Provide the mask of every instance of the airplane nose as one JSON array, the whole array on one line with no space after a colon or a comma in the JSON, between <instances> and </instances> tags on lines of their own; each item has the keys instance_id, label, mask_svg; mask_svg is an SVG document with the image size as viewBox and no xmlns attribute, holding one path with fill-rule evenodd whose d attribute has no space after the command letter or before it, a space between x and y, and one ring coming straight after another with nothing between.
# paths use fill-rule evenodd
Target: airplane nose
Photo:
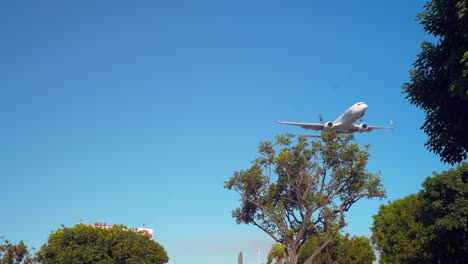
<instances>
[{"instance_id":1,"label":"airplane nose","mask_svg":"<svg viewBox=\"0 0 468 264\"><path fill-rule=\"evenodd\" d=\"M365 113L367 109L367 104L363 103L362 105L361 103L361 110L362 108Z\"/></svg>"}]
</instances>

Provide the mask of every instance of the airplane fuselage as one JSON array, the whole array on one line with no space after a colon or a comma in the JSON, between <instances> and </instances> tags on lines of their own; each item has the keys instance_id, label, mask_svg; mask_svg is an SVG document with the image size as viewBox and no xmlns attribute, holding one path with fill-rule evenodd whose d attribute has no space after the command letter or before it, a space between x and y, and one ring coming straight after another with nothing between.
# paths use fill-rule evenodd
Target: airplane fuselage
<instances>
[{"instance_id":1,"label":"airplane fuselage","mask_svg":"<svg viewBox=\"0 0 468 264\"><path fill-rule=\"evenodd\" d=\"M355 104L349 108L333 122L333 124L336 128L336 132L343 133L347 133L351 132L348 128L352 126L356 122L362 118L366 112L367 108L367 104L363 103L364 102L360 102Z\"/></svg>"},{"instance_id":2,"label":"airplane fuselage","mask_svg":"<svg viewBox=\"0 0 468 264\"><path fill-rule=\"evenodd\" d=\"M369 132L376 129L388 129L393 128L393 125L387 126L370 126L364 123L358 124L354 124L358 121L362 119L366 112L367 108L367 104L363 102L358 102L353 105L349 108L333 122L328 122L324 123L320 115L321 123L311 123L291 122L277 121L278 123L288 125L298 126L302 127L306 129L326 131L324 130L332 130L339 133ZM315 136L314 134L309 136Z\"/></svg>"}]
</instances>

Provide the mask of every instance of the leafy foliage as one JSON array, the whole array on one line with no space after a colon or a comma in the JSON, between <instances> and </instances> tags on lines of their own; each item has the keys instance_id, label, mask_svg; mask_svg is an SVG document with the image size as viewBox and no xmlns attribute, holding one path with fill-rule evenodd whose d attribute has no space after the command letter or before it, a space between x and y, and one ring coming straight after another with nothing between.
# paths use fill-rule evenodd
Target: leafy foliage
<instances>
[{"instance_id":1,"label":"leafy foliage","mask_svg":"<svg viewBox=\"0 0 468 264\"><path fill-rule=\"evenodd\" d=\"M419 194L425 203L424 214L421 220L427 228L429 236L429 249L432 254L432 259L441 261L441 263L468 263L468 163L464 163L456 169L452 169L443 173L434 175L434 177L426 179L423 184L424 189Z\"/></svg>"},{"instance_id":2,"label":"leafy foliage","mask_svg":"<svg viewBox=\"0 0 468 264\"><path fill-rule=\"evenodd\" d=\"M232 215L238 224L242 223L255 225L273 238L276 242L284 245L287 263L296 263L298 251L305 241L316 234L332 234L346 225L344 215L354 203L363 198L381 198L385 196L385 191L380 182L380 173L374 174L367 172L365 168L369 157L367 144L362 151L357 144L351 142L353 135L338 136L332 132L322 133L322 140L309 142L305 137L299 137L294 145L295 136L289 134L277 136L275 144L268 141L259 143L259 157L253 161L249 169L235 172L232 178L225 182L225 188L238 192L241 197L241 206L233 211ZM329 235L310 257L310 261L334 238Z\"/></svg>"},{"instance_id":3,"label":"leafy foliage","mask_svg":"<svg viewBox=\"0 0 468 264\"><path fill-rule=\"evenodd\" d=\"M120 264L129 263L167 263L169 259L165 250L161 245L138 232L129 231L124 225L116 225L108 229L79 224L71 228L63 227L51 233L48 242L42 246L40 251L37 253L40 263L49 264L84 263L96 263L107 264L116 263Z\"/></svg>"},{"instance_id":4,"label":"leafy foliage","mask_svg":"<svg viewBox=\"0 0 468 264\"><path fill-rule=\"evenodd\" d=\"M372 240L380 252L380 263L424 263L428 261L428 236L427 231L420 221L424 207L423 203L418 195L411 195L402 199L396 200L387 205L382 205L379 210L378 214L374 215L374 221L371 229L373 233Z\"/></svg>"},{"instance_id":5,"label":"leafy foliage","mask_svg":"<svg viewBox=\"0 0 468 264\"><path fill-rule=\"evenodd\" d=\"M0 244L0 264L31 264L36 263L34 258L31 255L27 246L21 241L17 244L13 244L9 241L5 239L5 243Z\"/></svg>"},{"instance_id":6,"label":"leafy foliage","mask_svg":"<svg viewBox=\"0 0 468 264\"><path fill-rule=\"evenodd\" d=\"M283 264L284 260L286 256L286 253L284 245L279 243L275 243L269 253L267 259L267 264L271 264L274 263L279 264Z\"/></svg>"},{"instance_id":7,"label":"leafy foliage","mask_svg":"<svg viewBox=\"0 0 468 264\"><path fill-rule=\"evenodd\" d=\"M370 242L370 239L363 236L350 238L349 234L343 235L337 233L332 242L327 245L317 256L314 260L314 264L342 263L353 264L371 264L376 258L374 251ZM316 247L320 246L321 240L326 239L326 235L320 234L306 241L299 251L298 263L304 263L313 253Z\"/></svg>"},{"instance_id":8,"label":"leafy foliage","mask_svg":"<svg viewBox=\"0 0 468 264\"><path fill-rule=\"evenodd\" d=\"M418 17L425 30L436 38L436 43L425 41L421 44L421 52L413 65L414 69L410 71L410 81L403 84L402 88L410 102L425 111L426 119L422 128L429 137L425 145L430 150L439 155L442 161L452 164L458 163L467 158L468 146L468 90L468 0L430 0Z\"/></svg>"},{"instance_id":9,"label":"leafy foliage","mask_svg":"<svg viewBox=\"0 0 468 264\"><path fill-rule=\"evenodd\" d=\"M468 263L468 163L464 163L456 168L439 174L435 173L433 177L427 178L422 185L424 189L417 194L411 195L380 207L378 214L374 216L374 222L372 228L373 234L372 239L380 251L381 263Z\"/></svg>"}]
</instances>

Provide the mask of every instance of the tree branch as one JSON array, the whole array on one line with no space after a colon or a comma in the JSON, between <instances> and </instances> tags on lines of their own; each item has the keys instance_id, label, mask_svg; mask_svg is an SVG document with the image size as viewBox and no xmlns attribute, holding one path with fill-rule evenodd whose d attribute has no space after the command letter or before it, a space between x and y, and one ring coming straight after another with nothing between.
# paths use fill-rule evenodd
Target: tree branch
<instances>
[{"instance_id":1,"label":"tree branch","mask_svg":"<svg viewBox=\"0 0 468 264\"><path fill-rule=\"evenodd\" d=\"M279 243L281 243L281 241L269 230L265 228L259 224L254 220L252 220L251 223L259 228L270 236L274 240Z\"/></svg>"},{"instance_id":2,"label":"tree branch","mask_svg":"<svg viewBox=\"0 0 468 264\"><path fill-rule=\"evenodd\" d=\"M259 207L262 213L266 214L266 215L277 227L282 233L286 235L290 233L290 232L285 225L284 222L280 222L268 212L262 204L254 200L247 197L245 198L254 204L258 207Z\"/></svg>"},{"instance_id":3,"label":"tree branch","mask_svg":"<svg viewBox=\"0 0 468 264\"><path fill-rule=\"evenodd\" d=\"M305 264L312 264L312 262L317 255L331 242L333 237L330 235L322 244L321 246L316 248L312 254L304 263Z\"/></svg>"}]
</instances>

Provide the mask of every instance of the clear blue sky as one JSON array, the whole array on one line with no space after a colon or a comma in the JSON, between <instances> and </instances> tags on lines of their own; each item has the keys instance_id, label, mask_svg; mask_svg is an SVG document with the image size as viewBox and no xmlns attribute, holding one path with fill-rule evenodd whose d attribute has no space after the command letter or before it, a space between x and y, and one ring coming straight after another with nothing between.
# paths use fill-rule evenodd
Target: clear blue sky
<instances>
[{"instance_id":1,"label":"clear blue sky","mask_svg":"<svg viewBox=\"0 0 468 264\"><path fill-rule=\"evenodd\" d=\"M373 0L353 1L204 1L58 1L1 1L0 6L0 174L1 207L0 234L13 241L23 240L29 245L37 247L46 242L50 232L64 225L99 222L152 227L155 231L155 239L165 247L173 263L236 263L238 251L244 251L244 263L256 263L256 249L261 248L262 262L273 241L253 226L237 226L230 213L239 203L237 194L224 189L223 184L235 170L245 169L256 156L258 143L285 132L304 133L300 128L276 125L275 120L316 122L319 114L332 121L355 102L365 101L369 106L364 122L373 125L386 125L393 119L396 129L356 135L357 143L371 143L369 166L370 172L382 171L382 180L388 191L388 199L358 202L348 215L349 225L345 230L351 234L370 236L370 225L379 205L418 191L425 177L449 168L423 146L426 137L420 129L424 118L423 112L408 103L400 89L419 51L419 42L429 38L414 19L426 1L419 0L377 1Z\"/></svg>"}]
</instances>

